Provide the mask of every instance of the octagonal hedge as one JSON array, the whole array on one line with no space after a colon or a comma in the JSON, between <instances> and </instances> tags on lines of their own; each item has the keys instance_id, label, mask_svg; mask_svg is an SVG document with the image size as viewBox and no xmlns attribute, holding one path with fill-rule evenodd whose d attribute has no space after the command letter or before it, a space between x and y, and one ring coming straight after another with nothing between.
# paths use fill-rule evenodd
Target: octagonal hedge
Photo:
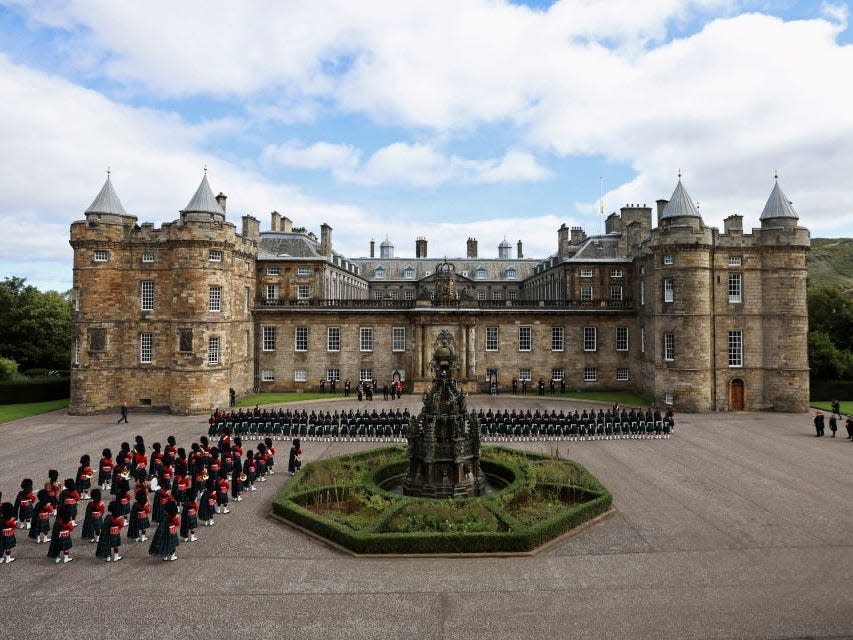
<instances>
[{"instance_id":1,"label":"octagonal hedge","mask_svg":"<svg viewBox=\"0 0 853 640\"><path fill-rule=\"evenodd\" d=\"M505 487L487 496L467 499L432 499L407 497L382 489L379 483L404 473L408 462L406 448L397 446L384 448L317 461L304 466L275 497L272 510L278 517L359 554L424 554L529 552L610 509L613 497L600 482L581 465L573 461L500 447L485 447L481 454L481 469L506 483Z\"/></svg>"}]
</instances>

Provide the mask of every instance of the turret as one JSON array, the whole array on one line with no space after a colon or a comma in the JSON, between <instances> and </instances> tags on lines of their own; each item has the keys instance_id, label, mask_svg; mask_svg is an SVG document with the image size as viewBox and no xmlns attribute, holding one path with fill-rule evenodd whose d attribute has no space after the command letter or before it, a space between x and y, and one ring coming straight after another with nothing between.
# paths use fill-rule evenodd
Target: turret
<instances>
[{"instance_id":1,"label":"turret","mask_svg":"<svg viewBox=\"0 0 853 640\"><path fill-rule=\"evenodd\" d=\"M206 168L201 183L185 208L180 211L182 222L224 222L225 217L225 213L217 200L213 195L207 179Z\"/></svg>"},{"instance_id":2,"label":"turret","mask_svg":"<svg viewBox=\"0 0 853 640\"><path fill-rule=\"evenodd\" d=\"M504 240L499 244L498 249L498 255L499 259L510 259L511 245L504 237Z\"/></svg>"}]
</instances>

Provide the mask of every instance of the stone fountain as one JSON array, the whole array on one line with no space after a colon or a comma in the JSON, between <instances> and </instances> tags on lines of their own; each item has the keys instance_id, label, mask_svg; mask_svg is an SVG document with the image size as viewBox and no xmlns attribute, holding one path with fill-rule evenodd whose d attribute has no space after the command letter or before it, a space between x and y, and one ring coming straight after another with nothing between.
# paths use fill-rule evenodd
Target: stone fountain
<instances>
[{"instance_id":1,"label":"stone fountain","mask_svg":"<svg viewBox=\"0 0 853 640\"><path fill-rule=\"evenodd\" d=\"M453 377L458 365L453 336L449 331L441 331L437 337L431 369L434 375L431 389L423 394L423 408L418 416L411 418L407 434L409 459L408 470L403 480L404 495L439 498L480 496L486 487L480 471L480 425L475 417L467 415L465 395L458 387Z\"/></svg>"}]
</instances>

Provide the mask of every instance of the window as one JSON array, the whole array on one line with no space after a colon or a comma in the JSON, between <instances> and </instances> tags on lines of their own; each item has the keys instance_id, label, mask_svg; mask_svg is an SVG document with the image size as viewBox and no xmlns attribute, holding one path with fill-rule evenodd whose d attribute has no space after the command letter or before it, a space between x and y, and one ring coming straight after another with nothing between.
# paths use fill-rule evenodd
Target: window
<instances>
[{"instance_id":1,"label":"window","mask_svg":"<svg viewBox=\"0 0 853 640\"><path fill-rule=\"evenodd\" d=\"M663 264L666 265L673 265L674 263L674 257L671 255L667 255L663 256Z\"/></svg>"},{"instance_id":2,"label":"window","mask_svg":"<svg viewBox=\"0 0 853 640\"><path fill-rule=\"evenodd\" d=\"M295 329L295 336L294 341L295 347L295 351L300 352L306 352L308 349L308 326L297 326Z\"/></svg>"},{"instance_id":3,"label":"window","mask_svg":"<svg viewBox=\"0 0 853 640\"><path fill-rule=\"evenodd\" d=\"M266 285L266 301L276 301L278 298L278 286L273 284L268 284L270 285Z\"/></svg>"},{"instance_id":4,"label":"window","mask_svg":"<svg viewBox=\"0 0 853 640\"><path fill-rule=\"evenodd\" d=\"M645 284L644 280L640 280L640 304L643 305L645 304Z\"/></svg>"},{"instance_id":5,"label":"window","mask_svg":"<svg viewBox=\"0 0 853 640\"><path fill-rule=\"evenodd\" d=\"M270 370L263 370L261 373L261 380L264 382L271 382L275 380L274 371Z\"/></svg>"},{"instance_id":6,"label":"window","mask_svg":"<svg viewBox=\"0 0 853 640\"><path fill-rule=\"evenodd\" d=\"M585 382L597 382L597 369L593 367L585 367L583 375Z\"/></svg>"},{"instance_id":7,"label":"window","mask_svg":"<svg viewBox=\"0 0 853 640\"><path fill-rule=\"evenodd\" d=\"M332 369L327 369L326 374L326 380L329 382L335 381L336 383L340 381L340 373L339 369L335 368L330 368Z\"/></svg>"},{"instance_id":8,"label":"window","mask_svg":"<svg viewBox=\"0 0 853 640\"><path fill-rule=\"evenodd\" d=\"M500 290L493 290L492 293L492 300L497 301L502 300L503 298L503 292Z\"/></svg>"},{"instance_id":9,"label":"window","mask_svg":"<svg viewBox=\"0 0 853 640\"><path fill-rule=\"evenodd\" d=\"M415 269L411 267L406 267L403 271L403 278L406 279L414 279L415 275Z\"/></svg>"},{"instance_id":10,"label":"window","mask_svg":"<svg viewBox=\"0 0 853 640\"><path fill-rule=\"evenodd\" d=\"M741 330L728 331L728 361L729 367L743 367L743 338Z\"/></svg>"},{"instance_id":11,"label":"window","mask_svg":"<svg viewBox=\"0 0 853 640\"><path fill-rule=\"evenodd\" d=\"M359 382L372 382L373 378L372 373L372 368L363 368L359 370Z\"/></svg>"},{"instance_id":12,"label":"window","mask_svg":"<svg viewBox=\"0 0 853 640\"><path fill-rule=\"evenodd\" d=\"M149 332L144 332L140 334L140 363L147 364L152 363L153 359L153 334Z\"/></svg>"},{"instance_id":13,"label":"window","mask_svg":"<svg viewBox=\"0 0 853 640\"><path fill-rule=\"evenodd\" d=\"M499 332L498 327L486 327L486 345L485 347L486 351L498 351L499 345Z\"/></svg>"},{"instance_id":14,"label":"window","mask_svg":"<svg viewBox=\"0 0 853 640\"><path fill-rule=\"evenodd\" d=\"M520 368L518 378L519 381L531 381L532 377L530 368Z\"/></svg>"},{"instance_id":15,"label":"window","mask_svg":"<svg viewBox=\"0 0 853 640\"><path fill-rule=\"evenodd\" d=\"M140 295L141 311L152 311L154 307L154 282L150 280L143 280L140 284Z\"/></svg>"},{"instance_id":16,"label":"window","mask_svg":"<svg viewBox=\"0 0 853 640\"><path fill-rule=\"evenodd\" d=\"M623 287L619 285L612 285L610 288L610 297L611 301L621 301L623 298Z\"/></svg>"},{"instance_id":17,"label":"window","mask_svg":"<svg viewBox=\"0 0 853 640\"><path fill-rule=\"evenodd\" d=\"M729 256L728 261L728 265L731 267L738 267L742 266L742 256Z\"/></svg>"},{"instance_id":18,"label":"window","mask_svg":"<svg viewBox=\"0 0 853 640\"><path fill-rule=\"evenodd\" d=\"M214 312L221 312L221 286L209 286L209 311Z\"/></svg>"},{"instance_id":19,"label":"window","mask_svg":"<svg viewBox=\"0 0 853 640\"><path fill-rule=\"evenodd\" d=\"M580 272L580 276L583 277L592 277L593 275L593 269L591 268L581 268Z\"/></svg>"},{"instance_id":20,"label":"window","mask_svg":"<svg viewBox=\"0 0 853 640\"><path fill-rule=\"evenodd\" d=\"M298 285L297 294L297 298L300 300L307 300L310 296L309 289L309 285Z\"/></svg>"},{"instance_id":21,"label":"window","mask_svg":"<svg viewBox=\"0 0 853 640\"><path fill-rule=\"evenodd\" d=\"M80 337L75 337L74 355L73 360L73 365L80 365Z\"/></svg>"},{"instance_id":22,"label":"window","mask_svg":"<svg viewBox=\"0 0 853 640\"><path fill-rule=\"evenodd\" d=\"M624 367L619 367L621 368L617 368L616 375L616 381L629 381L629 369Z\"/></svg>"},{"instance_id":23,"label":"window","mask_svg":"<svg viewBox=\"0 0 853 640\"><path fill-rule=\"evenodd\" d=\"M193 331L189 328L183 328L179 330L179 351L187 353L193 351Z\"/></svg>"},{"instance_id":24,"label":"window","mask_svg":"<svg viewBox=\"0 0 853 640\"><path fill-rule=\"evenodd\" d=\"M405 351L406 345L406 332L405 327L392 327L392 351L397 352L401 352Z\"/></svg>"},{"instance_id":25,"label":"window","mask_svg":"<svg viewBox=\"0 0 853 640\"><path fill-rule=\"evenodd\" d=\"M262 326L262 351L275 351L276 347L277 329L273 326Z\"/></svg>"},{"instance_id":26,"label":"window","mask_svg":"<svg viewBox=\"0 0 853 640\"><path fill-rule=\"evenodd\" d=\"M309 276L311 272L310 268L306 267L298 267L297 272L297 276L303 277L308 276Z\"/></svg>"},{"instance_id":27,"label":"window","mask_svg":"<svg viewBox=\"0 0 853 640\"><path fill-rule=\"evenodd\" d=\"M486 279L487 275L487 272L485 268L481 267L480 267L475 270L475 279Z\"/></svg>"},{"instance_id":28,"label":"window","mask_svg":"<svg viewBox=\"0 0 853 640\"><path fill-rule=\"evenodd\" d=\"M518 336L518 351L531 351L531 326L520 326Z\"/></svg>"},{"instance_id":29,"label":"window","mask_svg":"<svg viewBox=\"0 0 853 640\"><path fill-rule=\"evenodd\" d=\"M294 382L306 382L308 378L307 375L307 371L299 369L294 370Z\"/></svg>"},{"instance_id":30,"label":"window","mask_svg":"<svg viewBox=\"0 0 853 640\"><path fill-rule=\"evenodd\" d=\"M588 285L583 285L581 288L581 301L591 301L593 298L593 290L592 286Z\"/></svg>"},{"instance_id":31,"label":"window","mask_svg":"<svg viewBox=\"0 0 853 640\"><path fill-rule=\"evenodd\" d=\"M104 262L108 261L109 257L109 252L105 250L94 250L94 262Z\"/></svg>"},{"instance_id":32,"label":"window","mask_svg":"<svg viewBox=\"0 0 853 640\"><path fill-rule=\"evenodd\" d=\"M244 287L244 312L248 313L249 309L250 299L251 294L250 287Z\"/></svg>"},{"instance_id":33,"label":"window","mask_svg":"<svg viewBox=\"0 0 853 640\"><path fill-rule=\"evenodd\" d=\"M564 378L564 368L553 368L551 371L551 380L561 382Z\"/></svg>"},{"instance_id":34,"label":"window","mask_svg":"<svg viewBox=\"0 0 853 640\"><path fill-rule=\"evenodd\" d=\"M622 278L623 274L622 269L618 268L612 268L610 271L610 276L613 278Z\"/></svg>"},{"instance_id":35,"label":"window","mask_svg":"<svg viewBox=\"0 0 853 640\"><path fill-rule=\"evenodd\" d=\"M485 291L481 290L477 291L477 299L480 301L485 301L487 298L487 292Z\"/></svg>"},{"instance_id":36,"label":"window","mask_svg":"<svg viewBox=\"0 0 853 640\"><path fill-rule=\"evenodd\" d=\"M729 303L742 303L742 274L738 273L730 273L728 276L728 297Z\"/></svg>"},{"instance_id":37,"label":"window","mask_svg":"<svg viewBox=\"0 0 853 640\"><path fill-rule=\"evenodd\" d=\"M381 267L377 267L374 269L374 273L373 275L374 279L380 280L385 279L385 277L386 273L384 268L380 266Z\"/></svg>"},{"instance_id":38,"label":"window","mask_svg":"<svg viewBox=\"0 0 853 640\"><path fill-rule=\"evenodd\" d=\"M673 405L674 401L674 396L672 392L666 392L665 394L664 401L666 405Z\"/></svg>"},{"instance_id":39,"label":"window","mask_svg":"<svg viewBox=\"0 0 853 640\"><path fill-rule=\"evenodd\" d=\"M393 300L397 300L398 298L398 290L394 289L389 292L389 299Z\"/></svg>"},{"instance_id":40,"label":"window","mask_svg":"<svg viewBox=\"0 0 853 640\"><path fill-rule=\"evenodd\" d=\"M209 341L208 352L208 365L216 365L220 364L220 337L210 337L208 343Z\"/></svg>"},{"instance_id":41,"label":"window","mask_svg":"<svg viewBox=\"0 0 853 640\"><path fill-rule=\"evenodd\" d=\"M244 333L244 355L248 358L250 351L250 333L247 329Z\"/></svg>"},{"instance_id":42,"label":"window","mask_svg":"<svg viewBox=\"0 0 853 640\"><path fill-rule=\"evenodd\" d=\"M373 327L360 327L360 352L373 352Z\"/></svg>"},{"instance_id":43,"label":"window","mask_svg":"<svg viewBox=\"0 0 853 640\"><path fill-rule=\"evenodd\" d=\"M147 250L142 252L142 262L145 263L153 263L154 261L154 252L149 250Z\"/></svg>"},{"instance_id":44,"label":"window","mask_svg":"<svg viewBox=\"0 0 853 640\"><path fill-rule=\"evenodd\" d=\"M564 351L564 327L560 326L551 328L551 351Z\"/></svg>"},{"instance_id":45,"label":"window","mask_svg":"<svg viewBox=\"0 0 853 640\"><path fill-rule=\"evenodd\" d=\"M72 288L73 311L80 311L80 288Z\"/></svg>"},{"instance_id":46,"label":"window","mask_svg":"<svg viewBox=\"0 0 853 640\"><path fill-rule=\"evenodd\" d=\"M405 300L414 300L414 290L408 289L407 288L404 292L404 296Z\"/></svg>"},{"instance_id":47,"label":"window","mask_svg":"<svg viewBox=\"0 0 853 640\"><path fill-rule=\"evenodd\" d=\"M89 351L103 351L106 347L106 329L102 328L90 328L88 331L88 335Z\"/></svg>"},{"instance_id":48,"label":"window","mask_svg":"<svg viewBox=\"0 0 853 640\"><path fill-rule=\"evenodd\" d=\"M583 349L587 352L593 352L597 350L597 327L583 327Z\"/></svg>"},{"instance_id":49,"label":"window","mask_svg":"<svg viewBox=\"0 0 853 640\"><path fill-rule=\"evenodd\" d=\"M266 270L266 275L271 276L276 276L280 275L280 270L279 266L268 266Z\"/></svg>"},{"instance_id":50,"label":"window","mask_svg":"<svg viewBox=\"0 0 853 640\"><path fill-rule=\"evenodd\" d=\"M663 280L664 294L664 302L669 303L674 302L674 279L668 278Z\"/></svg>"},{"instance_id":51,"label":"window","mask_svg":"<svg viewBox=\"0 0 853 640\"><path fill-rule=\"evenodd\" d=\"M518 292L514 290L511 290L507 292L507 299L510 300L517 300L518 296Z\"/></svg>"},{"instance_id":52,"label":"window","mask_svg":"<svg viewBox=\"0 0 853 640\"><path fill-rule=\"evenodd\" d=\"M341 347L341 338L340 327L327 327L327 351L332 352L339 352Z\"/></svg>"},{"instance_id":53,"label":"window","mask_svg":"<svg viewBox=\"0 0 853 640\"><path fill-rule=\"evenodd\" d=\"M646 350L645 337L645 330L644 326L640 328L640 332L641 352L642 353L644 354Z\"/></svg>"},{"instance_id":54,"label":"window","mask_svg":"<svg viewBox=\"0 0 853 640\"><path fill-rule=\"evenodd\" d=\"M380 290L374 290L373 295L374 300L382 300L383 298L383 292Z\"/></svg>"},{"instance_id":55,"label":"window","mask_svg":"<svg viewBox=\"0 0 853 640\"><path fill-rule=\"evenodd\" d=\"M674 361L675 357L674 344L674 333L663 333L664 349L664 360L669 361Z\"/></svg>"},{"instance_id":56,"label":"window","mask_svg":"<svg viewBox=\"0 0 853 640\"><path fill-rule=\"evenodd\" d=\"M628 335L628 327L616 327L616 351L628 351L629 346Z\"/></svg>"},{"instance_id":57,"label":"window","mask_svg":"<svg viewBox=\"0 0 853 640\"><path fill-rule=\"evenodd\" d=\"M513 280L517 279L518 273L517 275L517 270L513 268L509 268L505 270L505 279L509 280Z\"/></svg>"},{"instance_id":58,"label":"window","mask_svg":"<svg viewBox=\"0 0 853 640\"><path fill-rule=\"evenodd\" d=\"M209 250L209 262L222 262L222 251L218 250Z\"/></svg>"}]
</instances>

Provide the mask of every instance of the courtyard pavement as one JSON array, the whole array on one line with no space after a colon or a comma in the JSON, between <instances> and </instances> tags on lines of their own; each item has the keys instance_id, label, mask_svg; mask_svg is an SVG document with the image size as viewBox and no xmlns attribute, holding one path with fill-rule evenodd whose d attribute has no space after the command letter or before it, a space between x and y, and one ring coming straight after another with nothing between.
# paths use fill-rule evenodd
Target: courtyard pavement
<instances>
[{"instance_id":1,"label":"courtyard pavement","mask_svg":"<svg viewBox=\"0 0 853 640\"><path fill-rule=\"evenodd\" d=\"M272 496L289 478L282 471L289 445L278 443L278 473L226 515L217 515L215 527L199 529L200 542L179 546L179 560L170 564L147 556L147 545L124 544L122 563L108 564L94 558L94 547L74 537L74 563L57 566L46 558L47 545L35 545L19 530L16 563L0 566L0 634L3 639L136 637L153 638L468 638L853 638L853 443L843 438L814 438L809 415L741 413L679 415L677 432L672 439L559 443L561 453L585 464L614 494L615 515L535 557L443 559L355 559L267 517ZM117 416L74 417L60 411L0 425L0 491L11 502L23 476L43 484L48 467L60 469L60 478L72 476L83 452L97 459L102 449L143 434L148 445L173 433L183 447L206 430L206 418L131 413L129 425L116 425ZM468 406L566 408L593 404L536 398L475 396ZM304 443L305 462L379 445L374 443ZM405 397L403 403L376 401L373 406L418 408L419 398ZM548 452L556 443L517 443L518 448ZM306 403L306 407L350 408L358 402Z\"/></svg>"}]
</instances>

